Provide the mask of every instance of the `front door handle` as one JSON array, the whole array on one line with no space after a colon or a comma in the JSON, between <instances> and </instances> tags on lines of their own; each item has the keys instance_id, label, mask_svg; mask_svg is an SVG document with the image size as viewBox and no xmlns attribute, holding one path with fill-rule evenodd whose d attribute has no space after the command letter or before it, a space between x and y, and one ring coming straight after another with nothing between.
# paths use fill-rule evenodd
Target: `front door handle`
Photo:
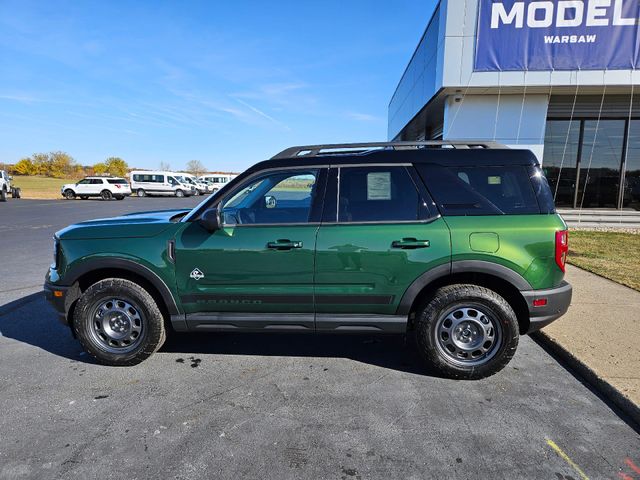
<instances>
[{"instance_id":1,"label":"front door handle","mask_svg":"<svg viewBox=\"0 0 640 480\"><path fill-rule=\"evenodd\" d=\"M267 242L267 249L282 250L290 250L296 248L303 248L303 241L293 241L286 239L280 239L274 242Z\"/></svg>"},{"instance_id":2,"label":"front door handle","mask_svg":"<svg viewBox=\"0 0 640 480\"><path fill-rule=\"evenodd\" d=\"M399 241L392 241L392 248L405 249L410 249L427 248L431 245L429 240L419 240L415 238L404 238Z\"/></svg>"}]
</instances>

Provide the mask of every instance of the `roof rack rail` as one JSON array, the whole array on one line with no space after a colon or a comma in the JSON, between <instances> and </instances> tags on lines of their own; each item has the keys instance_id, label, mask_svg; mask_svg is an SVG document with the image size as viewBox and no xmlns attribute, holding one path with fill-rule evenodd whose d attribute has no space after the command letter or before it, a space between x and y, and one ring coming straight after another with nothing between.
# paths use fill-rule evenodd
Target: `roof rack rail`
<instances>
[{"instance_id":1,"label":"roof rack rail","mask_svg":"<svg viewBox=\"0 0 640 480\"><path fill-rule=\"evenodd\" d=\"M490 149L509 148L497 142L480 140L465 140L437 141L433 141L408 141L353 143L298 146L291 147L284 150L272 157L272 159L280 159L300 157L311 157L321 155L332 155L346 153L359 153L374 149L391 149L396 150L426 148L452 148L457 149L480 148Z\"/></svg>"}]
</instances>

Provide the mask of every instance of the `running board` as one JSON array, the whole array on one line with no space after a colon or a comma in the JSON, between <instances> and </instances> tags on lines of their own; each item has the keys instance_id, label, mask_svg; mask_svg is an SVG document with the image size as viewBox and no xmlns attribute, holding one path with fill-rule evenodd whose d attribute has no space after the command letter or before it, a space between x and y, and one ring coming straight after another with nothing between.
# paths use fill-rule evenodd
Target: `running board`
<instances>
[{"instance_id":1,"label":"running board","mask_svg":"<svg viewBox=\"0 0 640 480\"><path fill-rule=\"evenodd\" d=\"M176 330L187 331L233 331L258 332L273 331L277 332L360 333L405 333L407 326L407 317L392 315L342 314L284 313L247 313L222 312L218 313L207 313L187 314L183 323L176 318L171 318Z\"/></svg>"}]
</instances>

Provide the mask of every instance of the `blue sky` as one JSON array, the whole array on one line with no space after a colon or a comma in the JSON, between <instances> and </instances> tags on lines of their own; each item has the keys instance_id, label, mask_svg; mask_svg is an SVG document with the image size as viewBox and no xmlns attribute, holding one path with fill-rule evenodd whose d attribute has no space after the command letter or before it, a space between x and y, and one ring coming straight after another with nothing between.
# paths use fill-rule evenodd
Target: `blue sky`
<instances>
[{"instance_id":1,"label":"blue sky","mask_svg":"<svg viewBox=\"0 0 640 480\"><path fill-rule=\"evenodd\" d=\"M35 152L66 150L80 163L89 165L111 156L122 156L131 166L155 168L163 161L180 170L191 159L200 159L208 169L240 171L286 147L298 144L387 139L387 103L433 11L434 0L416 1L343 0L339 1L81 1L0 1L0 162L12 163Z\"/></svg>"}]
</instances>

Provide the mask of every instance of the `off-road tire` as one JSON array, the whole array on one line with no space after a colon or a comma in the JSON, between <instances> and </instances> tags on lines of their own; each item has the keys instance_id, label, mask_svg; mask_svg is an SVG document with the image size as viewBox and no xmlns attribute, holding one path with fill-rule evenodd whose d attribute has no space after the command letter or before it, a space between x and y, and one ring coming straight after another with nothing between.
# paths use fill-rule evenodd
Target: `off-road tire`
<instances>
[{"instance_id":1,"label":"off-road tire","mask_svg":"<svg viewBox=\"0 0 640 480\"><path fill-rule=\"evenodd\" d=\"M70 189L68 189L64 191L64 195L65 199L70 200L72 200L76 198L76 195L74 191Z\"/></svg>"},{"instance_id":2,"label":"off-road tire","mask_svg":"<svg viewBox=\"0 0 640 480\"><path fill-rule=\"evenodd\" d=\"M472 380L484 378L492 375L503 369L513 357L516 351L519 339L519 328L517 318L512 308L506 300L494 291L480 286L469 284L457 284L439 288L421 310L417 312L416 338L420 353L426 361L445 377L456 379L467 379ZM498 322L501 330L493 356L480 365L462 365L446 354L439 346L438 334L437 329L441 318L457 307L463 308L467 305L476 306L492 314L494 321Z\"/></svg>"},{"instance_id":3,"label":"off-road tire","mask_svg":"<svg viewBox=\"0 0 640 480\"><path fill-rule=\"evenodd\" d=\"M142 287L131 281L118 278L109 278L97 282L84 291L77 303L73 314L72 327L76 336L85 350L101 364L113 366L131 366L140 363L155 353L162 345L166 338L166 333L163 315L152 296ZM124 353L111 353L95 340L91 332L93 318L91 318L95 307L104 301L112 298L121 298L135 306L142 314L144 319L140 342L134 350Z\"/></svg>"},{"instance_id":4,"label":"off-road tire","mask_svg":"<svg viewBox=\"0 0 640 480\"><path fill-rule=\"evenodd\" d=\"M107 201L112 199L113 197L113 193L112 195L111 191L105 189L105 190L102 191L100 195L102 199L103 200Z\"/></svg>"}]
</instances>

